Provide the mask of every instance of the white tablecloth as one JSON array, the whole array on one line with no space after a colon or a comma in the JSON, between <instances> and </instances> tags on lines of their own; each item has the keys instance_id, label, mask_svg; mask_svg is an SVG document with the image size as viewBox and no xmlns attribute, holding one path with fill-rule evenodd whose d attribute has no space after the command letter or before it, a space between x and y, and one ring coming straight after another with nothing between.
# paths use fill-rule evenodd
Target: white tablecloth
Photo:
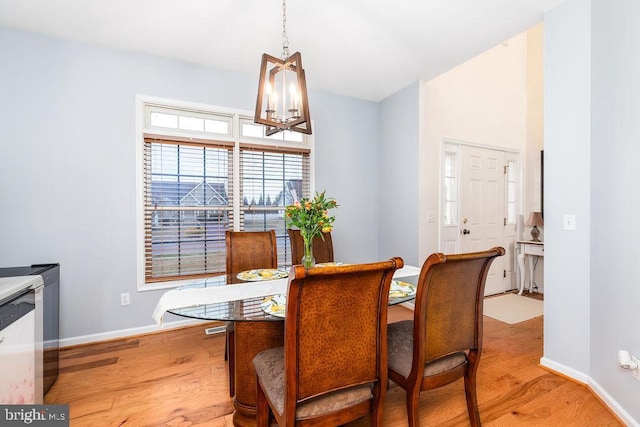
<instances>
[{"instance_id":1,"label":"white tablecloth","mask_svg":"<svg viewBox=\"0 0 640 427\"><path fill-rule=\"evenodd\" d=\"M286 294L288 282L288 278L256 282L250 282L226 286L222 286L176 289L168 291L161 296L153 312L152 316L158 324L162 324L165 312L169 310L188 307L253 298L277 294ZM419 267L410 266L406 266L395 272L394 277L398 278L418 275L420 271Z\"/></svg>"}]
</instances>

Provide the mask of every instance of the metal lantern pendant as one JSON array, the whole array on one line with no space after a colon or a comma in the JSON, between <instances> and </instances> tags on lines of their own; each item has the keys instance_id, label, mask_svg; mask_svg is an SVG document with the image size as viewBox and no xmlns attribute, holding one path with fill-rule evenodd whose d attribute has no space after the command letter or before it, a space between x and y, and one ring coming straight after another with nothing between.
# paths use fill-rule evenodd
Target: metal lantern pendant
<instances>
[{"instance_id":1,"label":"metal lantern pendant","mask_svg":"<svg viewBox=\"0 0 640 427\"><path fill-rule=\"evenodd\" d=\"M301 55L298 51L289 57L288 42L286 31L286 2L283 0L283 50L281 60L265 53L262 58L258 91L254 121L266 126L266 132L267 136L286 130L294 131L306 134L312 134L309 109L305 73L302 67Z\"/></svg>"}]
</instances>

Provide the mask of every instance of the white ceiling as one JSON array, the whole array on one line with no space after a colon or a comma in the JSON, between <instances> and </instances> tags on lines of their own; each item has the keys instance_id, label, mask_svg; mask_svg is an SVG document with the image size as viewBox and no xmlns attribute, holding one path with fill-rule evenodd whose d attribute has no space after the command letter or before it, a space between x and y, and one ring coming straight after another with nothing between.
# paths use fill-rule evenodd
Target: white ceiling
<instances>
[{"instance_id":1,"label":"white ceiling","mask_svg":"<svg viewBox=\"0 0 640 427\"><path fill-rule=\"evenodd\" d=\"M300 51L310 88L374 101L378 101L420 79L429 80L542 21L544 13L565 0L287 0L287 30L291 52ZM257 77L262 52L280 57L282 50L282 0L0 0L0 25L86 42L186 61L214 68L240 72Z\"/></svg>"}]
</instances>

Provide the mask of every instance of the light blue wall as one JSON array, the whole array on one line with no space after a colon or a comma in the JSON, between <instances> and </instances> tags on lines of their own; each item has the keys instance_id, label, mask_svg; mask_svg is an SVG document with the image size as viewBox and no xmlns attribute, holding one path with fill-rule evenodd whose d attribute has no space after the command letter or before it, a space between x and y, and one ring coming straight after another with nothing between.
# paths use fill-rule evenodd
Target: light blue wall
<instances>
[{"instance_id":1,"label":"light blue wall","mask_svg":"<svg viewBox=\"0 0 640 427\"><path fill-rule=\"evenodd\" d=\"M571 368L581 376L589 373L590 286L590 166L591 162L590 109L590 10L588 2L574 0L563 4L545 15L545 56L544 60L545 92L544 142L545 150L544 180L545 186L545 243L544 278L545 288L544 357ZM576 231L563 231L563 214L576 214Z\"/></svg>"},{"instance_id":2,"label":"light blue wall","mask_svg":"<svg viewBox=\"0 0 640 427\"><path fill-rule=\"evenodd\" d=\"M546 15L545 24L545 322L544 363L561 371L585 376L592 387L613 405L614 409L628 425L640 425L640 409L637 380L617 365L617 350L625 349L640 357L640 335L636 326L640 309L640 292L636 271L639 231L635 225L640 207L640 194L637 189L640 173L636 160L640 154L640 31L637 24L640 20L640 4L635 0L570 0ZM576 232L562 229L562 214L576 213Z\"/></svg>"},{"instance_id":3,"label":"light blue wall","mask_svg":"<svg viewBox=\"0 0 640 427\"><path fill-rule=\"evenodd\" d=\"M61 335L63 339L74 339L153 325L151 314L161 291L136 292L135 165L135 94L141 94L253 111L258 76L246 76L149 56L107 49L0 27L0 253L0 266L61 262ZM316 189L325 190L340 203L335 224L334 241L337 259L355 261L377 259L378 128L378 104L311 90L310 94L316 149ZM121 307L118 297L121 292L131 292L131 306Z\"/></svg>"},{"instance_id":4,"label":"light blue wall","mask_svg":"<svg viewBox=\"0 0 640 427\"><path fill-rule=\"evenodd\" d=\"M592 75L591 202L591 325L590 368L591 376L640 422L640 385L629 372L619 368L616 362L618 350L624 349L640 358L640 329L638 329L640 308L640 289L636 267L638 262L640 230L636 225L640 207L640 169L637 161L640 157L640 29L640 3L636 0L592 0Z\"/></svg>"},{"instance_id":5,"label":"light blue wall","mask_svg":"<svg viewBox=\"0 0 640 427\"><path fill-rule=\"evenodd\" d=\"M401 256L407 265L418 266L419 208L419 124L419 81L381 101L380 106L380 160L378 165L379 183L379 199L380 219L378 232L380 236L379 251L382 258Z\"/></svg>"},{"instance_id":6,"label":"light blue wall","mask_svg":"<svg viewBox=\"0 0 640 427\"><path fill-rule=\"evenodd\" d=\"M350 262L369 262L379 260L377 226L378 228L378 185L379 177L377 167L379 157L378 116L378 104L323 93L314 95L310 100L312 108L311 114L315 122L314 134L316 139L316 186L318 190L327 189L329 195L335 198L339 205L337 209L333 235L335 259Z\"/></svg>"}]
</instances>

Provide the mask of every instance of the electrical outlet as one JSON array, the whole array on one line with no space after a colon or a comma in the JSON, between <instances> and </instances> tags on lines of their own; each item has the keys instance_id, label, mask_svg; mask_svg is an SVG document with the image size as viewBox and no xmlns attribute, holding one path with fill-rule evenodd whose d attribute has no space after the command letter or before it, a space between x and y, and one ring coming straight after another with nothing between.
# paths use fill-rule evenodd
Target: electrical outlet
<instances>
[{"instance_id":1,"label":"electrical outlet","mask_svg":"<svg viewBox=\"0 0 640 427\"><path fill-rule=\"evenodd\" d=\"M636 380L640 381L640 359L634 356L631 356L632 361L636 364L636 368L633 370L632 371L633 376Z\"/></svg>"},{"instance_id":2,"label":"electrical outlet","mask_svg":"<svg viewBox=\"0 0 640 427\"><path fill-rule=\"evenodd\" d=\"M121 293L120 296L121 302L121 306L125 306L130 305L130 294L128 293Z\"/></svg>"}]
</instances>

